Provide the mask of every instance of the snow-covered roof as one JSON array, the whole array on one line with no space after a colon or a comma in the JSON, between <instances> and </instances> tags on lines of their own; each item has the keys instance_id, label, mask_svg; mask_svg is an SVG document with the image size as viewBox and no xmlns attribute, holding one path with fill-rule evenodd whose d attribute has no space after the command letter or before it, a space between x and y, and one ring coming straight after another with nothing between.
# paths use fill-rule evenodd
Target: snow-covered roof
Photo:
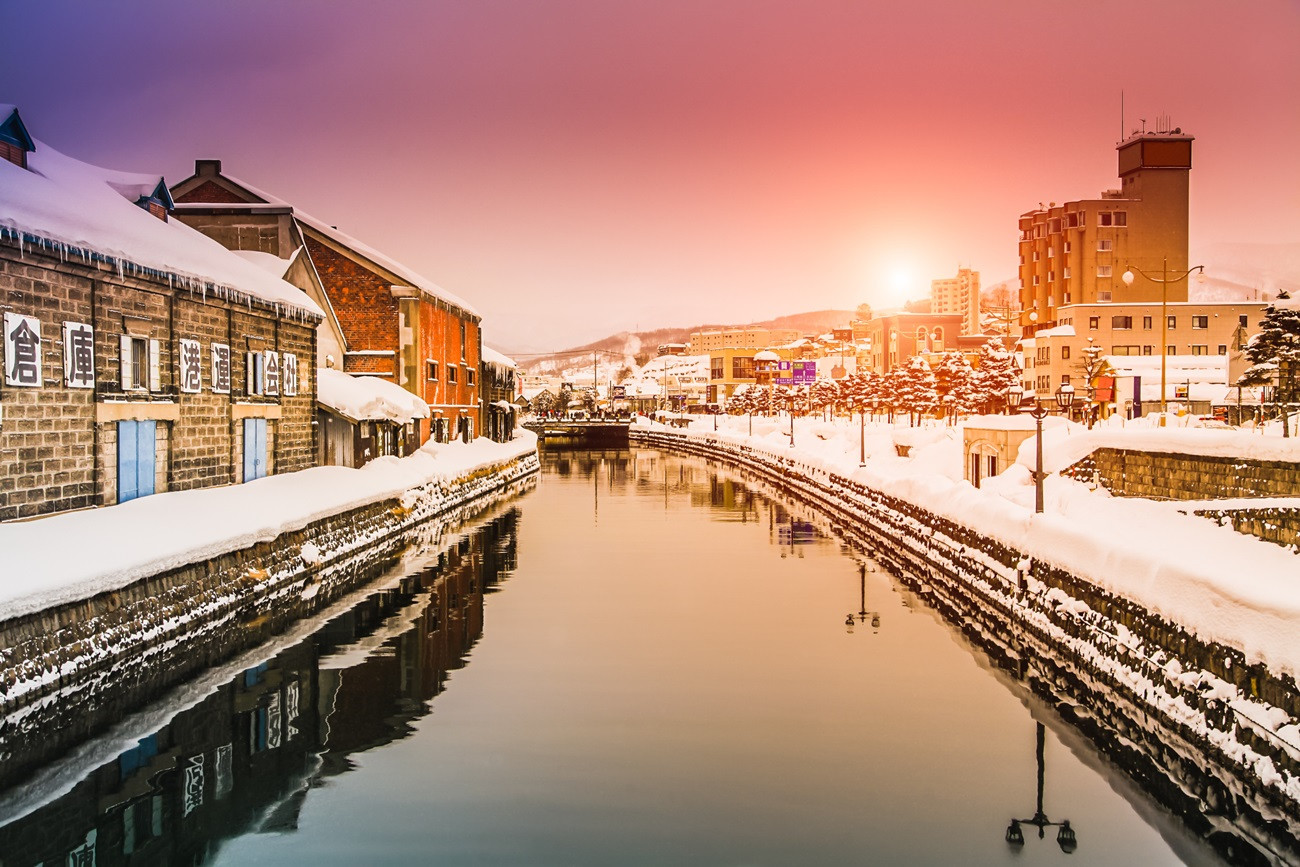
<instances>
[{"instance_id":1,"label":"snow-covered roof","mask_svg":"<svg viewBox=\"0 0 1300 867\"><path fill-rule=\"evenodd\" d=\"M381 268L390 272L426 294L444 301L475 317L482 317L468 302L365 244L341 232L337 228L302 211L289 203L239 179L222 172L221 179L239 187L254 196L263 200L264 205L291 209L296 220L367 259ZM187 207L206 207L215 204L229 207L229 203L206 203L191 202L180 205L181 210ZM251 202L238 207L256 207Z\"/></svg>"},{"instance_id":2,"label":"snow-covered roof","mask_svg":"<svg viewBox=\"0 0 1300 867\"><path fill-rule=\"evenodd\" d=\"M405 423L415 418L426 418L430 416L429 406L424 401L396 384L374 377L355 377L333 368L320 368L318 372L317 400L319 404L353 421L384 420Z\"/></svg>"},{"instance_id":3,"label":"snow-covered roof","mask_svg":"<svg viewBox=\"0 0 1300 867\"><path fill-rule=\"evenodd\" d=\"M160 181L160 177L111 171L75 160L38 141L36 149L28 154L28 170L0 159L0 237L18 238L20 245L35 244L74 259L101 261L116 266L121 274L142 272L199 291L237 300L255 299L283 310L323 318L323 310L299 289L234 254L215 241L179 221L162 221L134 203L133 193Z\"/></svg>"},{"instance_id":4,"label":"snow-covered roof","mask_svg":"<svg viewBox=\"0 0 1300 867\"><path fill-rule=\"evenodd\" d=\"M481 318L481 314L465 300L441 287L398 262L333 227L295 208L294 215L298 222L356 253L431 297L441 300L475 317Z\"/></svg>"},{"instance_id":5,"label":"snow-covered roof","mask_svg":"<svg viewBox=\"0 0 1300 867\"><path fill-rule=\"evenodd\" d=\"M766 362L773 361L781 361L780 357L777 353L770 350L762 350L753 356L753 361L762 361Z\"/></svg>"},{"instance_id":6,"label":"snow-covered roof","mask_svg":"<svg viewBox=\"0 0 1300 867\"><path fill-rule=\"evenodd\" d=\"M248 250L234 250L234 254L259 267L271 274L278 277L283 277L292 263L293 258L287 260L270 253Z\"/></svg>"},{"instance_id":7,"label":"snow-covered roof","mask_svg":"<svg viewBox=\"0 0 1300 867\"><path fill-rule=\"evenodd\" d=\"M518 366L514 360L496 351L483 344L480 356L483 363L497 365L502 367L515 369Z\"/></svg>"}]
</instances>

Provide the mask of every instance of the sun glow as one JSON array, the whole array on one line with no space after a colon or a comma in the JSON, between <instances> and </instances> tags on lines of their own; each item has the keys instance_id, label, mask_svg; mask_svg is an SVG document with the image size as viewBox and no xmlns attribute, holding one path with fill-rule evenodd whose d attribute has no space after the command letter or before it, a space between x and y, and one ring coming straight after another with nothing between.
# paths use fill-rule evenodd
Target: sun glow
<instances>
[{"instance_id":1,"label":"sun glow","mask_svg":"<svg viewBox=\"0 0 1300 867\"><path fill-rule=\"evenodd\" d=\"M913 270L905 264L895 264L889 268L886 282L889 298L892 303L900 304L908 300L910 292L914 285L914 277Z\"/></svg>"}]
</instances>

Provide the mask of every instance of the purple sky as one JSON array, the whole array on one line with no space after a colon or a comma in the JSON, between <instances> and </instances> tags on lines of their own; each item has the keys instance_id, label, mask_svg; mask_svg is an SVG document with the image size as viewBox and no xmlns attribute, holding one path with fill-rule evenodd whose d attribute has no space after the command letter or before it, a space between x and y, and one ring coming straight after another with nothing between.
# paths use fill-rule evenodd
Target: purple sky
<instances>
[{"instance_id":1,"label":"purple sky","mask_svg":"<svg viewBox=\"0 0 1300 867\"><path fill-rule=\"evenodd\" d=\"M427 2L245 2L44 2L7 5L0 31L0 101L17 103L33 136L80 159L119 169L163 171L172 184L191 173L195 157L222 159L226 171L373 245L472 302L484 315L486 341L513 352L567 346L625 329L756 319L823 307L886 306L926 293L929 280L972 266L990 283L1016 274L1016 216L1042 202L1087 198L1116 185L1114 146L1121 136L1120 90L1129 129L1163 114L1196 138L1192 184L1192 250L1221 242L1295 243L1300 231L1300 3L1101 0L1069 4L1036 0L869 3L858 0L547 0Z\"/></svg>"}]
</instances>

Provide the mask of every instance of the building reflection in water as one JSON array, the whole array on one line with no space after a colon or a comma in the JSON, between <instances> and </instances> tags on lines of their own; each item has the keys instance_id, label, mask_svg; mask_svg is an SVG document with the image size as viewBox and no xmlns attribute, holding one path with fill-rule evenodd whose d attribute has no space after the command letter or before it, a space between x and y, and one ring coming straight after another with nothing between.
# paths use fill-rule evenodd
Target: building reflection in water
<instances>
[{"instance_id":1,"label":"building reflection in water","mask_svg":"<svg viewBox=\"0 0 1300 867\"><path fill-rule=\"evenodd\" d=\"M308 639L247 670L113 760L92 770L64 796L0 827L0 851L5 865L48 864L88 865L200 863L227 839L250 832L292 830L310 788L351 768L351 755L407 736L414 720L429 713L431 701L445 688L449 673L463 666L483 630L483 599L516 567L517 509L510 510L460 539L433 562L336 617Z\"/></svg>"}]
</instances>

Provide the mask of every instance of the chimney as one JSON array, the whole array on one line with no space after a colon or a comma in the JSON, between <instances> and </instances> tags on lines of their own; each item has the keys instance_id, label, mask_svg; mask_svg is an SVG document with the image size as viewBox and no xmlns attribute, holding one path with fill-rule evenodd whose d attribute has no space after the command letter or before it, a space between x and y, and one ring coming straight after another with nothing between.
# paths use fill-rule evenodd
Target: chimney
<instances>
[{"instance_id":1,"label":"chimney","mask_svg":"<svg viewBox=\"0 0 1300 867\"><path fill-rule=\"evenodd\" d=\"M195 176L214 176L221 174L221 161L209 159L196 159L195 164Z\"/></svg>"}]
</instances>

